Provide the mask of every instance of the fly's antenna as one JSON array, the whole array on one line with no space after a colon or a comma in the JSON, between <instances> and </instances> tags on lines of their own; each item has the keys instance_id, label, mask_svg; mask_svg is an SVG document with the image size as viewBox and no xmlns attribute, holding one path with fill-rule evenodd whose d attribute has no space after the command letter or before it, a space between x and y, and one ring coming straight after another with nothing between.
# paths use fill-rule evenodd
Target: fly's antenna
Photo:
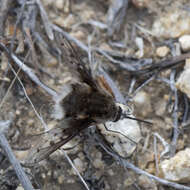
<instances>
[{"instance_id":1,"label":"fly's antenna","mask_svg":"<svg viewBox=\"0 0 190 190\"><path fill-rule=\"evenodd\" d=\"M127 114L123 113L121 115L121 119L127 118L132 120L136 120L136 121L145 123L149 125L153 125L153 123L148 121L137 118L128 116Z\"/></svg>"},{"instance_id":2,"label":"fly's antenna","mask_svg":"<svg viewBox=\"0 0 190 190\"><path fill-rule=\"evenodd\" d=\"M120 118L121 119L127 118L133 120L135 120L139 122L145 123L149 125L153 125L153 123L142 119L136 118L132 116L131 118L131 116L133 112L133 108L130 107L130 106L118 103L116 103L120 108L121 109Z\"/></svg>"}]
</instances>

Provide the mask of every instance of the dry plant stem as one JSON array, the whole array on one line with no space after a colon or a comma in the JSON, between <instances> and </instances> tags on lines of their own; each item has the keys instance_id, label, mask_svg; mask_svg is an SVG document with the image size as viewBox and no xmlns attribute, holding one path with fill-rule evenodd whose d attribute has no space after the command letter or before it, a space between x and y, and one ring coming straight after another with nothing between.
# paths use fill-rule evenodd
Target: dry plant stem
<instances>
[{"instance_id":1,"label":"dry plant stem","mask_svg":"<svg viewBox=\"0 0 190 190\"><path fill-rule=\"evenodd\" d=\"M148 79L140 86L134 91L133 96L133 97L144 87L153 80L155 79L155 75L152 76Z\"/></svg>"},{"instance_id":2,"label":"dry plant stem","mask_svg":"<svg viewBox=\"0 0 190 190\"><path fill-rule=\"evenodd\" d=\"M127 11L126 11L128 7L128 0L115 0L110 3L110 7L109 7L107 15L107 19L108 31L107 30L108 36L109 36L113 35L115 32L119 32L119 29L120 31L122 25L125 20L125 18L124 20Z\"/></svg>"},{"instance_id":3,"label":"dry plant stem","mask_svg":"<svg viewBox=\"0 0 190 190\"><path fill-rule=\"evenodd\" d=\"M179 134L178 123L178 97L177 90L175 86L175 73L177 72L173 71L172 70L170 77L170 82L171 80L170 85L172 91L173 91L175 99L174 105L173 118L173 123L174 127L173 128L174 132L171 144L171 150L170 155L171 157L174 156L174 155L176 151L176 146Z\"/></svg>"},{"instance_id":4,"label":"dry plant stem","mask_svg":"<svg viewBox=\"0 0 190 190\"><path fill-rule=\"evenodd\" d=\"M24 12L25 4L26 6L26 1L24 1L22 5L21 10L15 24L14 29L13 35L11 39L11 44L10 49L12 53L12 51L14 46L14 42L16 37L17 28L20 22Z\"/></svg>"},{"instance_id":5,"label":"dry plant stem","mask_svg":"<svg viewBox=\"0 0 190 190\"><path fill-rule=\"evenodd\" d=\"M167 69L170 69L179 65L184 64L184 61L188 58L190 58L190 53L185 53L187 54L183 54L179 56L175 56L166 60L163 60L159 62L155 63L154 63L150 66L148 68L137 70L136 70L132 73L136 76L140 76L141 77L143 75L151 74L160 72Z\"/></svg>"},{"instance_id":6,"label":"dry plant stem","mask_svg":"<svg viewBox=\"0 0 190 190\"><path fill-rule=\"evenodd\" d=\"M59 27L53 24L52 23L52 28L56 31L60 33L66 38L70 41L74 42L75 44L83 50L88 53L88 47L78 40L70 35L66 32L64 31Z\"/></svg>"},{"instance_id":7,"label":"dry plant stem","mask_svg":"<svg viewBox=\"0 0 190 190\"><path fill-rule=\"evenodd\" d=\"M56 92L45 85L44 85L34 73L32 70L33 69L31 69L22 62L13 54L11 54L11 56L15 63L30 77L30 79L42 88L50 95L53 97L56 97L57 95L57 93Z\"/></svg>"},{"instance_id":8,"label":"dry plant stem","mask_svg":"<svg viewBox=\"0 0 190 190\"><path fill-rule=\"evenodd\" d=\"M28 96L25 88L22 82L19 77L18 77L16 72L14 70L11 65L9 65L12 71L19 82L23 89L25 95L27 99L31 105L37 117L38 117L42 124L45 130L47 130L48 129L46 124L43 119L40 115L35 108L35 107L32 102Z\"/></svg>"},{"instance_id":9,"label":"dry plant stem","mask_svg":"<svg viewBox=\"0 0 190 190\"><path fill-rule=\"evenodd\" d=\"M43 6L40 0L36 0L36 2L38 6L40 11L40 15L42 19L43 24L45 28L46 33L50 40L54 40L54 36L50 21L49 21L46 11L45 11Z\"/></svg>"},{"instance_id":10,"label":"dry plant stem","mask_svg":"<svg viewBox=\"0 0 190 190\"><path fill-rule=\"evenodd\" d=\"M148 133L145 139L144 146L143 145L142 152L144 153L146 151L149 144L150 138L150 134Z\"/></svg>"},{"instance_id":11,"label":"dry plant stem","mask_svg":"<svg viewBox=\"0 0 190 190\"><path fill-rule=\"evenodd\" d=\"M30 103L35 113L41 122L43 126L45 129L46 130L47 130L47 126L43 119L36 110L35 107L28 96L24 87L24 86L21 81L19 77L17 76L20 71L23 67L22 67L23 65L25 69L24 72L26 72L27 75L29 70L33 71L23 63L17 58L19 60L18 63L19 69L17 73L15 71L12 67L10 63L8 63L10 68L14 74L15 76L15 78L14 77L13 81L10 86L7 93L6 92L6 97L10 89L14 83L15 79L19 79L18 80L19 82L22 87L24 92L27 99ZM4 49L9 59L13 59L14 60L11 56L8 50L4 45L0 43L0 47ZM0 104L0 108L4 102L6 98L3 98L2 102ZM32 71L32 76L34 75L35 77L33 78L37 78L38 81L40 81L34 73ZM40 82L43 86L45 86L44 84ZM31 77L30 74L29 77ZM48 86L47 88L49 89Z\"/></svg>"},{"instance_id":12,"label":"dry plant stem","mask_svg":"<svg viewBox=\"0 0 190 190\"><path fill-rule=\"evenodd\" d=\"M158 160L157 146L157 140L155 136L154 137L154 155L155 159L156 171L156 175L160 174L159 173Z\"/></svg>"},{"instance_id":13,"label":"dry plant stem","mask_svg":"<svg viewBox=\"0 0 190 190\"><path fill-rule=\"evenodd\" d=\"M17 56L12 53L10 53L8 49L1 43L0 42L0 47L4 50L8 57L9 58L11 58L18 66L18 67L22 69L22 71L26 73L30 79L42 88L50 95L53 97L56 97L57 95L56 91L55 91L51 89L47 86L43 84L35 74L32 69L31 69L20 60L17 57Z\"/></svg>"},{"instance_id":14,"label":"dry plant stem","mask_svg":"<svg viewBox=\"0 0 190 190\"><path fill-rule=\"evenodd\" d=\"M65 150L64 152L63 148L62 151L64 154L69 163L75 171L84 185L87 190L90 190L87 184L83 178L80 174L76 167L75 166L70 158L67 154Z\"/></svg>"},{"instance_id":15,"label":"dry plant stem","mask_svg":"<svg viewBox=\"0 0 190 190\"><path fill-rule=\"evenodd\" d=\"M3 98L1 102L0 103L0 109L2 107L5 101L8 96L9 93L15 82L15 80L16 80L18 75L20 71L20 69L19 69L16 74L14 78L9 86L8 91L7 89L6 93Z\"/></svg>"},{"instance_id":16,"label":"dry plant stem","mask_svg":"<svg viewBox=\"0 0 190 190\"><path fill-rule=\"evenodd\" d=\"M183 117L182 124L186 123L186 122L188 118L188 114L189 106L188 99L186 94L184 94L184 98L185 108Z\"/></svg>"},{"instance_id":17,"label":"dry plant stem","mask_svg":"<svg viewBox=\"0 0 190 190\"><path fill-rule=\"evenodd\" d=\"M172 182L166 180L153 175L137 167L129 162L125 159L118 156L118 155L111 152L101 143L98 144L110 155L124 167L128 169L130 169L134 171L136 173L142 175L144 175L160 183L160 184L172 187L176 189L185 190L190 190L190 187L182 185Z\"/></svg>"},{"instance_id":18,"label":"dry plant stem","mask_svg":"<svg viewBox=\"0 0 190 190\"><path fill-rule=\"evenodd\" d=\"M179 131L178 127L179 129L178 118L178 101L177 88L174 92L175 98L174 107L173 118L174 132L171 144L172 146L173 151L171 152L171 156L175 156L174 155L176 151L176 146L179 135Z\"/></svg>"},{"instance_id":19,"label":"dry plant stem","mask_svg":"<svg viewBox=\"0 0 190 190\"><path fill-rule=\"evenodd\" d=\"M16 158L13 153L5 136L1 130L0 133L0 144L1 148L5 151L7 156L15 171L18 178L25 190L32 190L34 189L30 181L24 171L20 164Z\"/></svg>"},{"instance_id":20,"label":"dry plant stem","mask_svg":"<svg viewBox=\"0 0 190 190\"><path fill-rule=\"evenodd\" d=\"M107 58L108 60L114 63L117 63L123 66L126 70L133 71L135 70L134 67L129 64L128 64L125 62L120 61L113 58L109 55L107 54L109 53L105 53L107 52L99 48L96 48L92 47L91 51L95 51ZM87 46L75 38L70 35L66 32L61 29L61 28L57 26L52 24L53 29L58 32L60 33L66 38L70 41L74 42L75 44L83 50L88 53L88 51L89 51Z\"/></svg>"},{"instance_id":21,"label":"dry plant stem","mask_svg":"<svg viewBox=\"0 0 190 190\"><path fill-rule=\"evenodd\" d=\"M107 52L99 48L93 48L93 50L99 53L105 57L112 62L115 63L119 64L119 65L129 71L133 71L136 69L134 67L129 64L125 62L120 61L113 58L107 53L105 53Z\"/></svg>"},{"instance_id":22,"label":"dry plant stem","mask_svg":"<svg viewBox=\"0 0 190 190\"><path fill-rule=\"evenodd\" d=\"M169 153L171 148L170 149L170 144L167 143L158 133L154 133L154 137L157 137L161 142L164 147L164 149L161 154L160 156L161 158Z\"/></svg>"},{"instance_id":23,"label":"dry plant stem","mask_svg":"<svg viewBox=\"0 0 190 190\"><path fill-rule=\"evenodd\" d=\"M4 33L6 19L7 19L9 7L12 1L13 2L12 0L11 0L0 0L0 37L2 37Z\"/></svg>"},{"instance_id":24,"label":"dry plant stem","mask_svg":"<svg viewBox=\"0 0 190 190\"><path fill-rule=\"evenodd\" d=\"M136 81L136 78L133 77L130 83L129 92L128 93L129 95L133 93L131 92L133 92Z\"/></svg>"}]
</instances>

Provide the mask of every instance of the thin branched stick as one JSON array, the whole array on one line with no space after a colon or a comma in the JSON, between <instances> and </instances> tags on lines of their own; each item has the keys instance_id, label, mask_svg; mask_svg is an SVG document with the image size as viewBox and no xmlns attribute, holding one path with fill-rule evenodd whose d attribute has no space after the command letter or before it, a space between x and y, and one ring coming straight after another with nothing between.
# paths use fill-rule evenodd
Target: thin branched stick
<instances>
[{"instance_id":1,"label":"thin branched stick","mask_svg":"<svg viewBox=\"0 0 190 190\"><path fill-rule=\"evenodd\" d=\"M16 173L17 176L25 190L32 190L34 189L29 179L25 173L19 162L16 158L3 132L3 130L0 130L0 145L1 147L5 152ZM7 122L1 122L0 125L1 128L5 126L1 126L4 125L2 124L7 125ZM11 122L9 121L8 121L9 123Z\"/></svg>"}]
</instances>

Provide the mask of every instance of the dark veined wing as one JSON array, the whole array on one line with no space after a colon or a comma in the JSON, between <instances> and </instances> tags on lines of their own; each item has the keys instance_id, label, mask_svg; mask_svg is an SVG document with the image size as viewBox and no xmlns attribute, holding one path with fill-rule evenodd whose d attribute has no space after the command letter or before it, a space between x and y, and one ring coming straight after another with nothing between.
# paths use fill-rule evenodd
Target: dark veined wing
<instances>
[{"instance_id":1,"label":"dark veined wing","mask_svg":"<svg viewBox=\"0 0 190 190\"><path fill-rule=\"evenodd\" d=\"M61 43L62 47L63 55L64 62L70 67L72 67L79 75L79 79L80 77L81 81L87 84L92 88L97 91L101 91L101 92L113 97L115 99L114 93L113 92L109 86L103 75L99 75L94 78L92 72L90 65L84 63L84 62L81 58L80 54L80 50L74 46L65 38L63 38Z\"/></svg>"},{"instance_id":2,"label":"dark veined wing","mask_svg":"<svg viewBox=\"0 0 190 190\"><path fill-rule=\"evenodd\" d=\"M89 65L85 64L85 62L81 59L82 51L77 48L70 43L66 38L62 38L61 41L61 45L63 57L64 63L75 71L79 74L79 79L80 77L81 82L83 82L89 85L91 88L96 89L97 89L97 85L96 81L93 77L91 69ZM79 53L80 51L81 53Z\"/></svg>"},{"instance_id":3,"label":"dark veined wing","mask_svg":"<svg viewBox=\"0 0 190 190\"><path fill-rule=\"evenodd\" d=\"M26 159L24 165L27 166L32 166L48 157L50 155L58 149L68 142L78 134L76 133L74 133L72 134L67 137L63 139L61 139L57 142L55 143L52 141L49 146L42 148L38 148L34 149L30 152L30 156Z\"/></svg>"},{"instance_id":4,"label":"dark veined wing","mask_svg":"<svg viewBox=\"0 0 190 190\"><path fill-rule=\"evenodd\" d=\"M62 127L58 127L53 129L49 131L44 134L43 133L40 135L36 135L36 137L38 136L41 138L44 138L44 139L45 140L40 139L40 144L36 139L36 146L34 145L24 163L25 166L32 166L48 157L50 155L58 149L64 145L76 136L84 129L88 127L93 123L91 119L76 119L70 118L63 122L69 127L65 129ZM48 138L45 139L43 135L47 135Z\"/></svg>"}]
</instances>

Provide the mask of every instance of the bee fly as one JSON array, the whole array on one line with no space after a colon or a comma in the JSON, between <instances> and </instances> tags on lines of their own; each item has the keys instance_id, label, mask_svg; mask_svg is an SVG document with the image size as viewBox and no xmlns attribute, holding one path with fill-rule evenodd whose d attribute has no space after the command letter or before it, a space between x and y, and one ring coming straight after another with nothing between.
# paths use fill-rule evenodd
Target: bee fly
<instances>
[{"instance_id":1,"label":"bee fly","mask_svg":"<svg viewBox=\"0 0 190 190\"><path fill-rule=\"evenodd\" d=\"M140 121L143 121L138 119L129 117L115 101L114 95L109 86L106 82L103 77L99 76L98 77L94 77L91 69L82 61L77 52L70 42L65 39L64 38L61 45L62 49L62 54L65 64L72 70L70 71L74 73L75 79L72 79L69 83L64 86L63 91L60 95L54 98L55 103L54 108L52 115L55 119L61 120L61 121L64 126L54 129L53 130L54 135L58 135L62 137L57 141L52 143L48 146L42 149L38 149L31 155L33 163L39 162L45 158L65 144L80 133L84 129L89 127L89 126L107 122L108 121L115 122L123 118L128 118ZM64 139L62 135L66 136Z\"/></svg>"}]
</instances>

